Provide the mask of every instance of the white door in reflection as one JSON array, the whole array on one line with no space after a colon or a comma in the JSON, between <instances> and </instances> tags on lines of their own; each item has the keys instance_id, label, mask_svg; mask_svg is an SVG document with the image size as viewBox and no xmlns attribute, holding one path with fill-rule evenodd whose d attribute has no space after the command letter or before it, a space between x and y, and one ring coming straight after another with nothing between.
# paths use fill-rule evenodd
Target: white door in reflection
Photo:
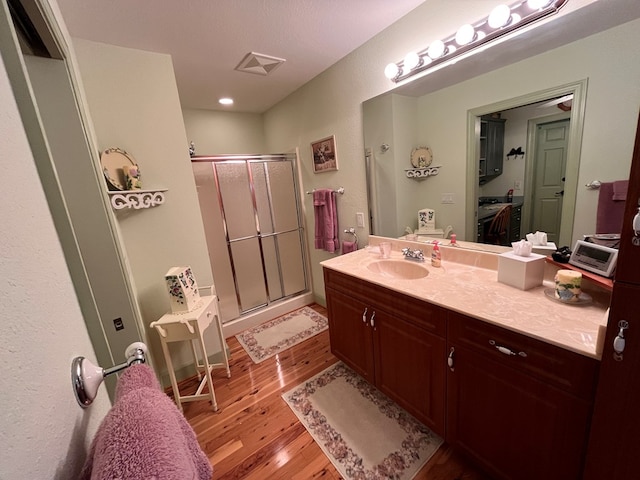
<instances>
[{"instance_id":1,"label":"white door in reflection","mask_svg":"<svg viewBox=\"0 0 640 480\"><path fill-rule=\"evenodd\" d=\"M565 175L567 159L569 125L570 120L566 119L562 121L538 125L536 136L536 146L534 170L534 186L532 194L532 227L526 231L540 231L546 232L550 242L558 242L559 233L561 225Z\"/></svg>"}]
</instances>

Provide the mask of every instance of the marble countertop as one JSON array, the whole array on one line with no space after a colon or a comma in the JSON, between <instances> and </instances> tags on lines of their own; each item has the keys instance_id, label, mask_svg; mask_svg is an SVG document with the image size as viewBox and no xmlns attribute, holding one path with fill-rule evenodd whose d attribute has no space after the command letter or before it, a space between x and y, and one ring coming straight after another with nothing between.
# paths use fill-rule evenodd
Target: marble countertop
<instances>
[{"instance_id":1,"label":"marble countertop","mask_svg":"<svg viewBox=\"0 0 640 480\"><path fill-rule=\"evenodd\" d=\"M425 249L426 262L420 264L429 270L429 275L423 278L410 280L393 278L371 271L367 265L380 260L379 248L373 246L321 262L323 267L338 271L399 292L552 344L589 357L600 359L602 346L597 344L600 331L603 336L606 324L605 313L609 303L609 294L598 290L591 293L589 284L583 280L583 291L592 295L593 302L586 305L565 305L547 297L543 291L554 286L552 265L545 265L545 280L542 286L525 291L497 281L497 254L467 250L462 248L442 247L442 268L431 267L429 258L431 246L398 240L392 240L393 245L391 259L407 262L400 251L404 247L413 245Z\"/></svg>"}]
</instances>

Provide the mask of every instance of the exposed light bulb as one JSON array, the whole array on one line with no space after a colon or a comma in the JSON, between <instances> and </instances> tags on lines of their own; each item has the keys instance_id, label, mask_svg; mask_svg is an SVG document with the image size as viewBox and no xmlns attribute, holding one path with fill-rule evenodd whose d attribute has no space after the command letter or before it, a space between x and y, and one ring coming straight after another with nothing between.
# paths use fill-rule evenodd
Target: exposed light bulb
<instances>
[{"instance_id":1,"label":"exposed light bulb","mask_svg":"<svg viewBox=\"0 0 640 480\"><path fill-rule=\"evenodd\" d=\"M404 65L408 70L412 70L417 67L420 63L420 59L419 55L415 52L410 52L405 56L404 61Z\"/></svg>"},{"instance_id":2,"label":"exposed light bulb","mask_svg":"<svg viewBox=\"0 0 640 480\"><path fill-rule=\"evenodd\" d=\"M527 3L530 9L535 10L540 9L545 7L551 3L551 0L528 0Z\"/></svg>"},{"instance_id":3,"label":"exposed light bulb","mask_svg":"<svg viewBox=\"0 0 640 480\"><path fill-rule=\"evenodd\" d=\"M457 60L476 54L487 49L493 41L515 31L556 13L569 0L519 0L512 5L502 4L496 6L484 20L475 24L464 24L457 30L453 36L446 37L446 41L440 40L435 40L424 50L409 52L402 61L388 65L385 69L385 76L395 82L407 78L420 72L427 72L435 65L445 66L453 63Z\"/></svg>"},{"instance_id":4,"label":"exposed light bulb","mask_svg":"<svg viewBox=\"0 0 640 480\"><path fill-rule=\"evenodd\" d=\"M427 54L431 59L435 59L439 58L443 56L445 52L445 44L441 40L437 40L432 42L428 48Z\"/></svg>"},{"instance_id":5,"label":"exposed light bulb","mask_svg":"<svg viewBox=\"0 0 640 480\"><path fill-rule=\"evenodd\" d=\"M394 63L390 63L385 67L384 72L385 77L389 79L393 79L397 77L400 71L398 65Z\"/></svg>"},{"instance_id":6,"label":"exposed light bulb","mask_svg":"<svg viewBox=\"0 0 640 480\"><path fill-rule=\"evenodd\" d=\"M491 12L488 18L488 23L490 27L495 28L499 28L507 25L509 21L511 16L511 12L509 6L502 4L495 7Z\"/></svg>"},{"instance_id":7,"label":"exposed light bulb","mask_svg":"<svg viewBox=\"0 0 640 480\"><path fill-rule=\"evenodd\" d=\"M475 35L475 30L473 26L469 24L465 24L460 27L457 32L455 38L456 43L460 46L465 45L469 43L474 39Z\"/></svg>"},{"instance_id":8,"label":"exposed light bulb","mask_svg":"<svg viewBox=\"0 0 640 480\"><path fill-rule=\"evenodd\" d=\"M225 97L226 98L221 98L217 101L222 105L232 105L234 102L235 101L231 98Z\"/></svg>"}]
</instances>

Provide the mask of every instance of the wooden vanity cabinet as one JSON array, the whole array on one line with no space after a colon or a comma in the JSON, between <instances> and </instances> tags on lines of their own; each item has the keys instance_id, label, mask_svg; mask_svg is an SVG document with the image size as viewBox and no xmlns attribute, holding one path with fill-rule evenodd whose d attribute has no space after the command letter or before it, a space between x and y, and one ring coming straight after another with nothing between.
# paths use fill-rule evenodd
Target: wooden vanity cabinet
<instances>
[{"instance_id":1,"label":"wooden vanity cabinet","mask_svg":"<svg viewBox=\"0 0 640 480\"><path fill-rule=\"evenodd\" d=\"M325 285L331 347L333 354L419 420L438 434L444 436L445 418L445 355L446 311L416 299L329 269L324 269Z\"/></svg>"},{"instance_id":2,"label":"wooden vanity cabinet","mask_svg":"<svg viewBox=\"0 0 640 480\"><path fill-rule=\"evenodd\" d=\"M447 409L446 440L474 459L496 478L526 480L577 479L581 477L598 365L595 360L460 314L449 312L448 325L448 353L452 354L453 368L447 372Z\"/></svg>"}]
</instances>

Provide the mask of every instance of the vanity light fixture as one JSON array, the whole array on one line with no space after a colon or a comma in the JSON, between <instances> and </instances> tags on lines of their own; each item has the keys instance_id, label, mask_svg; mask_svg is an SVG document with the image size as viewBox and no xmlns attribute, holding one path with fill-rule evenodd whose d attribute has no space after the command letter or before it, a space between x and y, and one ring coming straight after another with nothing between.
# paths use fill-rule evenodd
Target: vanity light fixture
<instances>
[{"instance_id":1,"label":"vanity light fixture","mask_svg":"<svg viewBox=\"0 0 640 480\"><path fill-rule=\"evenodd\" d=\"M570 0L521 0L511 5L501 4L495 7L487 17L474 24L466 24L460 27L454 35L444 40L435 40L424 50L407 54L403 61L388 64L384 71L385 76L394 82L398 82L467 53L480 51L490 43L499 38L556 13L561 8Z\"/></svg>"}]
</instances>

